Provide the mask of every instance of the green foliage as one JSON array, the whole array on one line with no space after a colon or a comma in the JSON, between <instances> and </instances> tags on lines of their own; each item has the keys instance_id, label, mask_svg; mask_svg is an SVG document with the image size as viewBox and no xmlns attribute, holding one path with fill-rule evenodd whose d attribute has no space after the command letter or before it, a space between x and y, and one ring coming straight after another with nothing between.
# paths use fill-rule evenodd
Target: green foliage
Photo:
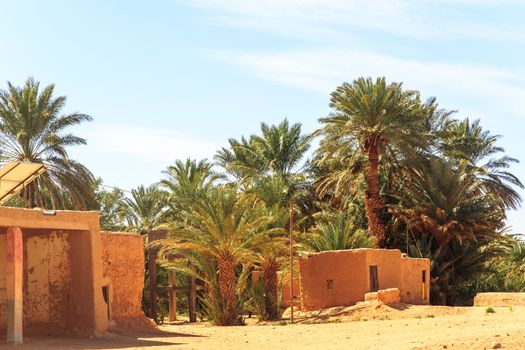
<instances>
[{"instance_id":1,"label":"green foliage","mask_svg":"<svg viewBox=\"0 0 525 350\"><path fill-rule=\"evenodd\" d=\"M24 189L21 194L25 207L31 208L36 206L55 209L70 209L83 210L95 208L96 204L94 189L95 178L85 166L69 157L68 150L71 146L86 145L86 140L70 133L68 129L93 120L90 116L80 113L60 114L66 103L66 96L53 97L54 91L54 85L49 85L41 89L39 83L29 77L23 87L17 87L8 82L8 89L0 91L0 166L12 161L31 162L45 164L49 169Z\"/></svg>"},{"instance_id":2,"label":"green foliage","mask_svg":"<svg viewBox=\"0 0 525 350\"><path fill-rule=\"evenodd\" d=\"M503 246L502 253L487 263L487 272L481 275L476 281L477 289L481 292L494 292L498 291L507 292L525 292L525 243L514 236L507 245Z\"/></svg>"},{"instance_id":3,"label":"green foliage","mask_svg":"<svg viewBox=\"0 0 525 350\"><path fill-rule=\"evenodd\" d=\"M317 222L314 232L302 235L301 244L306 250L319 252L329 250L338 250L362 248L372 248L376 246L375 239L367 233L364 229L356 227L353 217L343 212L337 212L327 213Z\"/></svg>"},{"instance_id":4,"label":"green foliage","mask_svg":"<svg viewBox=\"0 0 525 350\"><path fill-rule=\"evenodd\" d=\"M152 185L148 187L145 187L141 185L131 191L131 198L126 198L125 201L129 208L126 219L128 228L128 230L142 234L144 234L157 228L165 222L165 210L166 202L165 193L161 191L157 185Z\"/></svg>"},{"instance_id":5,"label":"green foliage","mask_svg":"<svg viewBox=\"0 0 525 350\"><path fill-rule=\"evenodd\" d=\"M95 192L97 202L99 206L98 208L100 217L100 226L101 230L112 231L122 231L126 230L126 221L125 221L129 214L129 209L126 202L125 196L123 191L117 188L113 188L109 190L103 187L102 180L98 179L96 184L97 186Z\"/></svg>"},{"instance_id":6,"label":"green foliage","mask_svg":"<svg viewBox=\"0 0 525 350\"><path fill-rule=\"evenodd\" d=\"M493 307L488 307L485 309L485 313L487 314L491 314L495 313L495 311Z\"/></svg>"}]
</instances>

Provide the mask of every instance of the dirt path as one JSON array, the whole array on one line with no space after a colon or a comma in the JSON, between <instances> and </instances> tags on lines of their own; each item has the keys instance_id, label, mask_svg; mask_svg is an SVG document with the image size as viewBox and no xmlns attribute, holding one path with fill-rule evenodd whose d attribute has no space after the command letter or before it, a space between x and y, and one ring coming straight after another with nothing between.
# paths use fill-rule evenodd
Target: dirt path
<instances>
[{"instance_id":1,"label":"dirt path","mask_svg":"<svg viewBox=\"0 0 525 350\"><path fill-rule=\"evenodd\" d=\"M495 308L495 314L485 314L485 308L450 308L414 307L408 314L404 311L392 312L388 318L372 316L367 320L362 312L358 317L359 321L350 321L348 317L331 318L320 324L291 324L250 325L242 327L213 327L206 324L164 326L165 335L137 337L110 335L96 339L50 339L46 338L30 339L15 349L153 349L273 349L444 349L491 349L493 342L501 343L503 349L525 349L525 307L505 308ZM0 345L0 349L6 349L10 347ZM411 315L417 318L404 318ZM403 314L403 318L394 318Z\"/></svg>"}]
</instances>

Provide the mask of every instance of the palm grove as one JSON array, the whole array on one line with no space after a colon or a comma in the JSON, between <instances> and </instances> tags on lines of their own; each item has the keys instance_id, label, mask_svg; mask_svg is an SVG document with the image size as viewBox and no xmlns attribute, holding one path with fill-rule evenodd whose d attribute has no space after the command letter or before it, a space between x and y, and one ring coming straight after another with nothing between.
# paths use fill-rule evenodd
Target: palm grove
<instances>
[{"instance_id":1,"label":"palm grove","mask_svg":"<svg viewBox=\"0 0 525 350\"><path fill-rule=\"evenodd\" d=\"M68 147L87 144L85 140L67 132L68 128L91 121L91 117L82 113L61 114L67 98L53 96L54 86L41 87L31 78L21 88L10 84L0 94L0 159L3 165L11 160L45 163L49 171L5 205L65 209L100 209L102 229L134 231L143 234L157 228L169 228L169 239L161 243L159 253L165 269L176 269L184 275L194 275L205 287L200 299L201 315L220 325L241 324L246 311L255 312L262 320L279 318L280 286L279 272L292 268L286 258L289 207L296 218L295 253L368 247L397 248L413 257L431 258L431 303L449 305L469 303L476 292L497 290L525 291L525 244L515 236L507 234L505 224L506 210L517 208L522 200L516 190L524 186L508 169L517 160L506 155L497 142L499 137L482 128L478 120L460 119L455 112L440 108L434 98L422 101L418 91L405 89L401 83L389 83L384 79L359 78L336 88L330 99L331 114L319 120L319 128L311 135L303 134L300 124L290 124L286 119L277 125L262 124L259 133L228 140L228 146L218 150L213 160L178 160L164 171L159 182L148 187L140 186L127 195L120 189L108 189L81 164L67 156ZM310 159L305 159L315 138L319 142ZM259 271L260 278L254 280L252 271Z\"/></svg>"}]
</instances>

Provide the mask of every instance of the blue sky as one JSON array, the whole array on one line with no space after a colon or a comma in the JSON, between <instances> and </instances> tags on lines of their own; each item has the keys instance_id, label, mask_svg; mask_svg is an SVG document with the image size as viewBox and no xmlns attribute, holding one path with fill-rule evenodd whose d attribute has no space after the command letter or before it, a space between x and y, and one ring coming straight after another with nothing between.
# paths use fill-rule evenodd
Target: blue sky
<instances>
[{"instance_id":1,"label":"blue sky","mask_svg":"<svg viewBox=\"0 0 525 350\"><path fill-rule=\"evenodd\" d=\"M457 110L460 117L480 118L484 127L502 136L501 143L509 155L525 161L524 139L525 123L525 21L525 5L522 1L448 0L279 0L251 1L240 0L152 1L27 1L1 0L0 82L4 87L7 80L20 85L30 75L44 84L55 83L57 92L68 96L67 111L79 111L92 115L95 121L74 131L88 139L89 146L71 150L71 155L84 163L107 183L127 189L157 181L162 170L176 159L212 157L216 149L225 144L227 139L256 132L261 121L278 122L284 117L303 124L306 133L318 127L317 118L327 115L329 94L340 83L361 76L386 76L389 81L403 81L406 87L420 90L424 97L436 96L442 107ZM525 209L510 213L509 223L516 231L525 232ZM525 162L511 169L525 181Z\"/></svg>"}]
</instances>

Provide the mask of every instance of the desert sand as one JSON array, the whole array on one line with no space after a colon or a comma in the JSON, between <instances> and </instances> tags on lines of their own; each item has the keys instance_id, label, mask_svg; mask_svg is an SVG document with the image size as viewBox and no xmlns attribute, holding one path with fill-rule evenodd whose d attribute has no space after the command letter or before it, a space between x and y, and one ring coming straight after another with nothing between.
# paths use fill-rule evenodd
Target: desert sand
<instances>
[{"instance_id":1,"label":"desert sand","mask_svg":"<svg viewBox=\"0 0 525 350\"><path fill-rule=\"evenodd\" d=\"M380 304L373 303L347 308L335 308L319 313L300 314L296 324L291 325L286 321L262 324L253 319L248 319L248 325L236 327L215 327L205 323L191 324L177 324L160 326L163 333L157 334L119 333L91 339L57 338L42 336L26 339L25 343L15 349L208 349L373 349L491 349L500 343L502 349L525 349L525 307L494 307L494 313L486 313L487 307L465 307L399 306L395 308ZM14 348L4 345L0 345L0 349Z\"/></svg>"}]
</instances>

